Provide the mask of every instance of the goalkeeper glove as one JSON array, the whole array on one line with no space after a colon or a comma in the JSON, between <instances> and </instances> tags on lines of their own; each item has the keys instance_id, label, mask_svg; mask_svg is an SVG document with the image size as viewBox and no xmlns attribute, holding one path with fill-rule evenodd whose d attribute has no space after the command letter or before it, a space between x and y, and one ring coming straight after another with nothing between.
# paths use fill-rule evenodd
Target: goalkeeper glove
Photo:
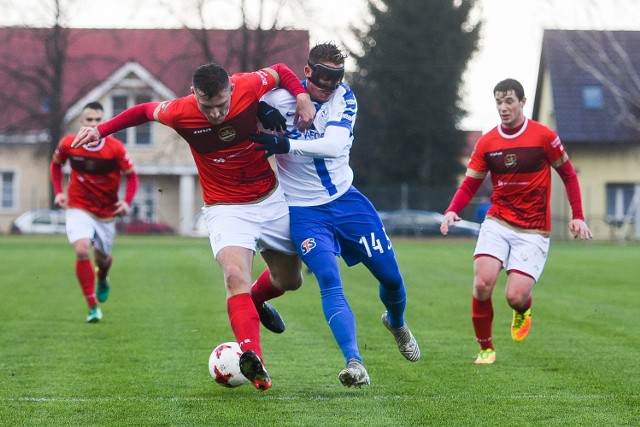
<instances>
[{"instance_id":1,"label":"goalkeeper glove","mask_svg":"<svg viewBox=\"0 0 640 427\"><path fill-rule=\"evenodd\" d=\"M263 101L260 101L258 105L258 118L264 128L270 130L278 132L286 130L286 120L278 110L270 105Z\"/></svg>"},{"instance_id":2,"label":"goalkeeper glove","mask_svg":"<svg viewBox=\"0 0 640 427\"><path fill-rule=\"evenodd\" d=\"M272 134L263 132L259 133L250 133L249 140L256 143L261 144L261 146L257 147L255 151L265 151L264 158L272 156L270 155L288 153L290 150L290 144L289 139Z\"/></svg>"}]
</instances>

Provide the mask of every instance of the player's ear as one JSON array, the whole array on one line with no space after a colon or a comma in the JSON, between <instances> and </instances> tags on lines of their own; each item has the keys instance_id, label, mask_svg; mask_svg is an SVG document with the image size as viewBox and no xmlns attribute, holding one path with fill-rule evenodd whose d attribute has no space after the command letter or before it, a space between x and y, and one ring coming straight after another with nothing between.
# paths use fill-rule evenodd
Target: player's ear
<instances>
[{"instance_id":1,"label":"player's ear","mask_svg":"<svg viewBox=\"0 0 640 427\"><path fill-rule=\"evenodd\" d=\"M312 75L312 68L307 65L305 65L304 68L304 73L306 78L310 78Z\"/></svg>"},{"instance_id":2,"label":"player's ear","mask_svg":"<svg viewBox=\"0 0 640 427\"><path fill-rule=\"evenodd\" d=\"M195 95L194 87L192 86L191 85L190 90L191 94Z\"/></svg>"},{"instance_id":3,"label":"player's ear","mask_svg":"<svg viewBox=\"0 0 640 427\"><path fill-rule=\"evenodd\" d=\"M234 93L233 92L235 85L236 84L232 83L230 85L230 93Z\"/></svg>"}]
</instances>

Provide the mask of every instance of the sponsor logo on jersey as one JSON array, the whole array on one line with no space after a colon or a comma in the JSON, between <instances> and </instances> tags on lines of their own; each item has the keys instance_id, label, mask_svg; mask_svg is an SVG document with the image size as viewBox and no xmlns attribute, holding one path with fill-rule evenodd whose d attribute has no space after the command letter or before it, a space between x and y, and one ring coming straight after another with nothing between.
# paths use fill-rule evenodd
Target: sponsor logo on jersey
<instances>
[{"instance_id":1,"label":"sponsor logo on jersey","mask_svg":"<svg viewBox=\"0 0 640 427\"><path fill-rule=\"evenodd\" d=\"M302 255L306 255L307 254L313 249L316 247L316 243L314 238L307 238L300 244Z\"/></svg>"},{"instance_id":2,"label":"sponsor logo on jersey","mask_svg":"<svg viewBox=\"0 0 640 427\"><path fill-rule=\"evenodd\" d=\"M267 74L265 71L261 70L257 71L257 73L260 77L262 82L263 87L268 85Z\"/></svg>"},{"instance_id":3,"label":"sponsor logo on jersey","mask_svg":"<svg viewBox=\"0 0 640 427\"><path fill-rule=\"evenodd\" d=\"M218 132L219 139L226 142L228 142L232 140L236 137L236 133L235 129L231 126L228 126L221 128Z\"/></svg>"},{"instance_id":4,"label":"sponsor logo on jersey","mask_svg":"<svg viewBox=\"0 0 640 427\"><path fill-rule=\"evenodd\" d=\"M200 129L194 130L193 133L195 135L207 133L212 131L212 128L208 127L210 128Z\"/></svg>"},{"instance_id":5,"label":"sponsor logo on jersey","mask_svg":"<svg viewBox=\"0 0 640 427\"><path fill-rule=\"evenodd\" d=\"M505 162L504 160L505 167L510 168L515 167L517 164L517 158L516 154L509 154L505 156Z\"/></svg>"}]
</instances>

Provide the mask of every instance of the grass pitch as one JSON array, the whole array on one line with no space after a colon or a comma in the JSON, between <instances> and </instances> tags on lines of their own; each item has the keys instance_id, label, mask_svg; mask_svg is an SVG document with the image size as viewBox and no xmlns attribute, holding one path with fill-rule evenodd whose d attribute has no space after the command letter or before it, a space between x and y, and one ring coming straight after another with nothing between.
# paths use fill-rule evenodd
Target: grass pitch
<instances>
[{"instance_id":1,"label":"grass pitch","mask_svg":"<svg viewBox=\"0 0 640 427\"><path fill-rule=\"evenodd\" d=\"M111 297L103 306L104 320L97 324L85 324L86 308L74 275L74 252L64 237L0 236L0 425L51 426L127 425L154 426L296 426L567 425L640 425L640 350L639 269L640 246L589 242L552 242L548 263L534 294L532 333L523 343L512 343L509 330L511 314L504 299L504 274L494 293L494 337L499 360L494 366L477 366L472 363L477 350L470 319L473 240L394 241L409 294L406 320L421 344L423 359L417 363L406 362L397 350L393 339L379 321L383 308L377 297L377 284L363 267L343 268L345 290L357 319L359 342L372 383L367 389L342 388L336 377L345 364L322 315L317 284L312 276L306 276L304 287L273 302L287 320L287 331L277 336L263 329L262 340L265 359L275 386L263 394L248 385L228 390L212 382L206 366L209 354L216 344L234 339L227 319L221 275L206 240L170 237L118 237L115 244ZM256 274L265 266L256 258Z\"/></svg>"}]
</instances>

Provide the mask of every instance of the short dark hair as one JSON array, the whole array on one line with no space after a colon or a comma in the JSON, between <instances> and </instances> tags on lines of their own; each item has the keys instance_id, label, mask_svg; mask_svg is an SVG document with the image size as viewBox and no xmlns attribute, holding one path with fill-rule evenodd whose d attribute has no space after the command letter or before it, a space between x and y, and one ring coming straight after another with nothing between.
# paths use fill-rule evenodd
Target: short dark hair
<instances>
[{"instance_id":1,"label":"short dark hair","mask_svg":"<svg viewBox=\"0 0 640 427\"><path fill-rule=\"evenodd\" d=\"M514 91L518 99L518 100L522 100L525 96L523 87L520 82L516 80L511 78L506 79L501 81L494 87L493 94L495 95L496 92L500 92L505 93L509 91Z\"/></svg>"},{"instance_id":2,"label":"short dark hair","mask_svg":"<svg viewBox=\"0 0 640 427\"><path fill-rule=\"evenodd\" d=\"M83 110L86 109L91 109L95 110L104 111L102 104L96 101L92 102L90 102L86 104L83 108Z\"/></svg>"},{"instance_id":3,"label":"short dark hair","mask_svg":"<svg viewBox=\"0 0 640 427\"><path fill-rule=\"evenodd\" d=\"M229 76L225 68L215 63L209 63L200 66L193 72L192 83L194 90L201 92L204 97L213 98L229 87Z\"/></svg>"},{"instance_id":4,"label":"short dark hair","mask_svg":"<svg viewBox=\"0 0 640 427\"><path fill-rule=\"evenodd\" d=\"M330 62L335 64L340 65L344 64L347 55L341 52L341 51L334 43L329 42L325 43L321 43L317 44L310 50L308 58L308 64L316 64L324 62Z\"/></svg>"}]
</instances>

